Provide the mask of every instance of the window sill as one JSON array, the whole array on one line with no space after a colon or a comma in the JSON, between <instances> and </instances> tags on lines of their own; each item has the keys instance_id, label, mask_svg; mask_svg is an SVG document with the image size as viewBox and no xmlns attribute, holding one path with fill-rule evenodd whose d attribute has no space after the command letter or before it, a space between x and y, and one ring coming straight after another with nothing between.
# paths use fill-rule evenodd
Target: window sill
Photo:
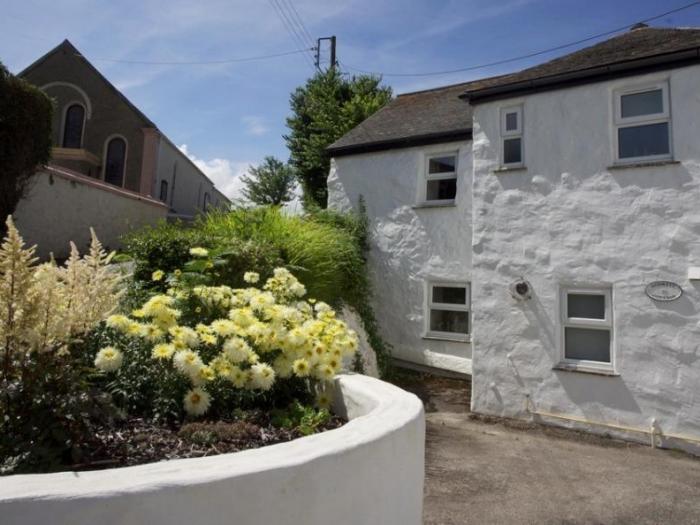
<instances>
[{"instance_id":1,"label":"window sill","mask_svg":"<svg viewBox=\"0 0 700 525\"><path fill-rule=\"evenodd\" d=\"M455 200L451 200L447 201L442 201L430 202L430 201L413 205L412 208L414 209L433 208L437 208L456 207L456 203Z\"/></svg>"},{"instance_id":2,"label":"window sill","mask_svg":"<svg viewBox=\"0 0 700 525\"><path fill-rule=\"evenodd\" d=\"M606 376L611 377L617 377L621 375L610 366L596 366L565 362L560 362L551 369L556 371L575 372Z\"/></svg>"},{"instance_id":3,"label":"window sill","mask_svg":"<svg viewBox=\"0 0 700 525\"><path fill-rule=\"evenodd\" d=\"M427 334L422 336L422 340L429 340L450 342L459 343L471 343L471 336L469 335L461 336L457 335L453 337L447 336L440 336Z\"/></svg>"},{"instance_id":4,"label":"window sill","mask_svg":"<svg viewBox=\"0 0 700 525\"><path fill-rule=\"evenodd\" d=\"M607 168L609 170L617 170L633 168L656 167L670 165L677 165L681 164L680 161L673 160L669 159L669 160L648 161L644 162L617 163L612 165Z\"/></svg>"},{"instance_id":5,"label":"window sill","mask_svg":"<svg viewBox=\"0 0 700 525\"><path fill-rule=\"evenodd\" d=\"M523 171L527 171L527 167L525 166L503 166L493 170L492 173L497 174L510 172Z\"/></svg>"}]
</instances>

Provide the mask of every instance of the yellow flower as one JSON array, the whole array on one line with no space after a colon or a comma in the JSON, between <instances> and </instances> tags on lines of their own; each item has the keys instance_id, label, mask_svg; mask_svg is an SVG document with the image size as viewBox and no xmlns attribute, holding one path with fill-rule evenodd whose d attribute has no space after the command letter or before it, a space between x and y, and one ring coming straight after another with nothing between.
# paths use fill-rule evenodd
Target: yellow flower
<instances>
[{"instance_id":1,"label":"yellow flower","mask_svg":"<svg viewBox=\"0 0 700 525\"><path fill-rule=\"evenodd\" d=\"M195 247L190 249L189 253L193 256L198 257L204 257L208 256L209 253L207 249L200 247Z\"/></svg>"},{"instance_id":2,"label":"yellow flower","mask_svg":"<svg viewBox=\"0 0 700 525\"><path fill-rule=\"evenodd\" d=\"M206 391L198 387L187 392L184 398L184 406L185 410L189 415L198 416L206 413L209 408L211 401L211 397Z\"/></svg>"},{"instance_id":3,"label":"yellow flower","mask_svg":"<svg viewBox=\"0 0 700 525\"><path fill-rule=\"evenodd\" d=\"M271 388L275 380L275 372L267 363L258 363L251 366L250 370L251 376L251 381L254 388L257 388L265 391Z\"/></svg>"},{"instance_id":4,"label":"yellow flower","mask_svg":"<svg viewBox=\"0 0 700 525\"><path fill-rule=\"evenodd\" d=\"M151 277L153 281L161 281L163 278L165 274L164 273L162 270L157 270L153 272Z\"/></svg>"},{"instance_id":5,"label":"yellow flower","mask_svg":"<svg viewBox=\"0 0 700 525\"><path fill-rule=\"evenodd\" d=\"M315 373L318 379L325 381L331 381L335 375L335 371L333 367L327 364L322 364L317 366Z\"/></svg>"},{"instance_id":6,"label":"yellow flower","mask_svg":"<svg viewBox=\"0 0 700 525\"><path fill-rule=\"evenodd\" d=\"M318 392L316 399L316 407L321 408L329 409L331 405L332 401L331 396L326 392Z\"/></svg>"},{"instance_id":7,"label":"yellow flower","mask_svg":"<svg viewBox=\"0 0 700 525\"><path fill-rule=\"evenodd\" d=\"M302 359L297 359L293 362L292 369L295 375L299 377L305 377L309 375L311 368L309 363L306 359L300 358Z\"/></svg>"},{"instance_id":8,"label":"yellow flower","mask_svg":"<svg viewBox=\"0 0 700 525\"><path fill-rule=\"evenodd\" d=\"M215 345L217 342L217 337L211 334L200 334L200 338L202 342L208 345Z\"/></svg>"},{"instance_id":9,"label":"yellow flower","mask_svg":"<svg viewBox=\"0 0 700 525\"><path fill-rule=\"evenodd\" d=\"M244 388L249 380L249 375L247 371L241 370L238 366L233 366L229 379L235 388Z\"/></svg>"},{"instance_id":10,"label":"yellow flower","mask_svg":"<svg viewBox=\"0 0 700 525\"><path fill-rule=\"evenodd\" d=\"M110 346L101 349L96 356L94 361L95 367L104 372L113 372L120 368L123 361L123 355L118 349Z\"/></svg>"},{"instance_id":11,"label":"yellow flower","mask_svg":"<svg viewBox=\"0 0 700 525\"><path fill-rule=\"evenodd\" d=\"M173 272L176 277L182 276L181 275L182 273L180 269L177 269Z\"/></svg>"},{"instance_id":12,"label":"yellow flower","mask_svg":"<svg viewBox=\"0 0 700 525\"><path fill-rule=\"evenodd\" d=\"M258 273L256 272L248 271L250 272L245 272L244 277L243 276L244 281L248 283L253 284L258 282L260 277Z\"/></svg>"},{"instance_id":13,"label":"yellow flower","mask_svg":"<svg viewBox=\"0 0 700 525\"><path fill-rule=\"evenodd\" d=\"M219 319L211 322L211 328L214 332L223 337L234 335L236 332L236 326L234 322L230 320L224 319Z\"/></svg>"},{"instance_id":14,"label":"yellow flower","mask_svg":"<svg viewBox=\"0 0 700 525\"><path fill-rule=\"evenodd\" d=\"M108 317L106 321L107 326L113 328L122 332L126 332L130 326L131 322L127 317L123 315L116 314Z\"/></svg>"},{"instance_id":15,"label":"yellow flower","mask_svg":"<svg viewBox=\"0 0 700 525\"><path fill-rule=\"evenodd\" d=\"M172 344L161 343L154 346L152 352L152 358L157 359L163 360L168 359L175 353L175 346Z\"/></svg>"},{"instance_id":16,"label":"yellow flower","mask_svg":"<svg viewBox=\"0 0 700 525\"><path fill-rule=\"evenodd\" d=\"M175 367L182 373L188 375L192 375L200 370L198 369L203 366L202 360L198 354L191 350L180 350L175 353L174 360Z\"/></svg>"},{"instance_id":17,"label":"yellow flower","mask_svg":"<svg viewBox=\"0 0 700 525\"><path fill-rule=\"evenodd\" d=\"M143 309L136 309L132 311L132 316L138 318L143 318L145 315L145 313Z\"/></svg>"}]
</instances>

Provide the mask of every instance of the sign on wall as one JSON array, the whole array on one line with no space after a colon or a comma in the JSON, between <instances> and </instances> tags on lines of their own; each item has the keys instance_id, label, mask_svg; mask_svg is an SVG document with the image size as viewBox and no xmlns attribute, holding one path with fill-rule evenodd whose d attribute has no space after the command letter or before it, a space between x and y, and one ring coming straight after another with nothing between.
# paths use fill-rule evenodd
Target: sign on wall
<instances>
[{"instance_id":1,"label":"sign on wall","mask_svg":"<svg viewBox=\"0 0 700 525\"><path fill-rule=\"evenodd\" d=\"M669 281L655 281L647 284L645 291L647 296L656 301L667 302L676 300L682 296L683 291L679 284Z\"/></svg>"}]
</instances>

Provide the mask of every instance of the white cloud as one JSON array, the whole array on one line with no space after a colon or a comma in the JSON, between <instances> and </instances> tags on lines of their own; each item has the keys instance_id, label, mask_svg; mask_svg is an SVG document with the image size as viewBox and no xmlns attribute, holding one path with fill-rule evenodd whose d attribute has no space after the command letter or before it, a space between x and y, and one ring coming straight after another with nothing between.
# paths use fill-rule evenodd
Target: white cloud
<instances>
[{"instance_id":1,"label":"white cloud","mask_svg":"<svg viewBox=\"0 0 700 525\"><path fill-rule=\"evenodd\" d=\"M249 161L234 161L223 158L215 158L207 160L201 159L190 153L186 144L183 144L178 147L184 154L194 162L194 164L212 180L218 189L228 197L234 199L242 199L241 189L244 187L240 177L248 171L249 166L256 163Z\"/></svg>"},{"instance_id":2,"label":"white cloud","mask_svg":"<svg viewBox=\"0 0 700 525\"><path fill-rule=\"evenodd\" d=\"M241 120L246 128L246 134L256 136L261 136L267 133L269 129L266 123L264 118L259 116L244 116Z\"/></svg>"}]
</instances>

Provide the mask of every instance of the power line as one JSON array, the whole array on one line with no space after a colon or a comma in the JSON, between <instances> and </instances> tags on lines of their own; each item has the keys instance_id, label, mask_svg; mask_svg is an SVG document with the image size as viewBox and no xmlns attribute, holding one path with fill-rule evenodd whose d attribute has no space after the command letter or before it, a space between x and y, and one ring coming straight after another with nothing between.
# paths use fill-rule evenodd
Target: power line
<instances>
[{"instance_id":1,"label":"power line","mask_svg":"<svg viewBox=\"0 0 700 525\"><path fill-rule=\"evenodd\" d=\"M519 61L567 48L619 32L627 29L638 23L647 23L684 10L700 5L700 1L696 1L683 6L624 26L601 33L578 40L547 49L519 56L487 63L450 70L415 73L389 73L363 70L344 63L341 65L347 69L362 73L381 76L406 77L420 77L444 75L453 73L466 72Z\"/></svg>"},{"instance_id":2,"label":"power line","mask_svg":"<svg viewBox=\"0 0 700 525\"><path fill-rule=\"evenodd\" d=\"M304 38L298 33L294 25L289 18L288 14L286 12L282 7L277 0L269 0L270 5L271 5L294 41L302 47L309 44L304 43ZM304 54L305 58L313 70L315 70L314 64L309 55Z\"/></svg>"},{"instance_id":3,"label":"power line","mask_svg":"<svg viewBox=\"0 0 700 525\"><path fill-rule=\"evenodd\" d=\"M234 63L256 61L269 59L308 52L312 49L298 49L291 51L274 54L246 57L207 61L150 61L101 58L91 58L90 61L97 61L131 64L154 65L210 65ZM76 55L86 59L88 58L78 53Z\"/></svg>"},{"instance_id":4,"label":"power line","mask_svg":"<svg viewBox=\"0 0 700 525\"><path fill-rule=\"evenodd\" d=\"M280 0L289 6L289 10L292 15L292 17L296 19L298 27L301 29L302 34L306 39L309 44L314 45L314 39L309 32L293 2L293 0Z\"/></svg>"}]
</instances>

